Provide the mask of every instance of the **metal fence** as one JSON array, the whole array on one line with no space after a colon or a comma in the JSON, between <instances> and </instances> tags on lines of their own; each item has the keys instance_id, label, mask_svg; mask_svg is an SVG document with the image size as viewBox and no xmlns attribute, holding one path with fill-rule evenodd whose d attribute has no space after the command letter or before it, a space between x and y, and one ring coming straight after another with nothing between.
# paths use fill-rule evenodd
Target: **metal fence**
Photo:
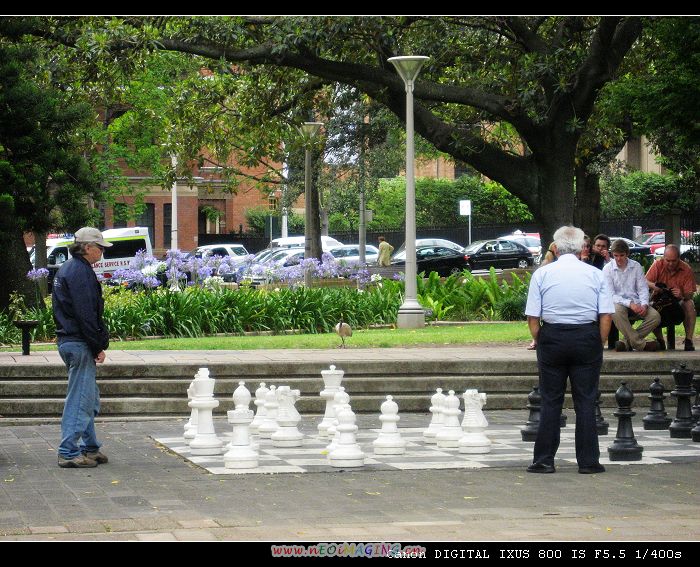
<instances>
[{"instance_id":1,"label":"metal fence","mask_svg":"<svg viewBox=\"0 0 700 567\"><path fill-rule=\"evenodd\" d=\"M641 232L664 229L665 219L663 215L650 217L630 217L623 219L603 219L600 224L600 231L608 235L632 238L635 226L641 227ZM228 234L199 234L199 244L234 243L243 244L250 253L255 253L267 247L270 241L269 237L240 233ZM519 230L528 233L536 233L540 231L540 227L536 222L530 223L481 224L472 226L471 241L495 238ZM417 238L443 238L464 245L469 242L469 228L465 226L433 226L431 227L418 227L416 231ZM402 226L380 230L368 230L366 234L367 243L376 245L378 236L384 236L396 249L405 241L405 230ZM681 216L681 231L700 232L700 213ZM358 243L358 231L332 231L329 235L346 244Z\"/></svg>"}]
</instances>

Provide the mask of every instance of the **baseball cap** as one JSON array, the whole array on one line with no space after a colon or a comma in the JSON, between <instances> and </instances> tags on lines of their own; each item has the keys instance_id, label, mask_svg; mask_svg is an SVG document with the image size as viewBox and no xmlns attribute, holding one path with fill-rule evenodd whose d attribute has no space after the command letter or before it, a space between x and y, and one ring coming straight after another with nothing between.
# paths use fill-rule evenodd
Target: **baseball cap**
<instances>
[{"instance_id":1,"label":"baseball cap","mask_svg":"<svg viewBox=\"0 0 700 567\"><path fill-rule=\"evenodd\" d=\"M90 243L94 243L104 247L111 247L112 243L105 241L102 234L98 229L91 227L85 227L78 230L75 234L74 238L75 242Z\"/></svg>"}]
</instances>

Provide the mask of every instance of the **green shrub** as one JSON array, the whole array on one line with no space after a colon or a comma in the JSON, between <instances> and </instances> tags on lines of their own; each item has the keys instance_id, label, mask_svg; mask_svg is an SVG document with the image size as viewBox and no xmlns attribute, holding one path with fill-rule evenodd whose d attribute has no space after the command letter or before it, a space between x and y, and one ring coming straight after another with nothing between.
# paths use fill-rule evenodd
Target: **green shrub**
<instances>
[{"instance_id":1,"label":"green shrub","mask_svg":"<svg viewBox=\"0 0 700 567\"><path fill-rule=\"evenodd\" d=\"M525 310L527 299L527 293L525 289L525 292L513 293L500 299L494 306L500 320L507 321L514 321L526 319Z\"/></svg>"}]
</instances>

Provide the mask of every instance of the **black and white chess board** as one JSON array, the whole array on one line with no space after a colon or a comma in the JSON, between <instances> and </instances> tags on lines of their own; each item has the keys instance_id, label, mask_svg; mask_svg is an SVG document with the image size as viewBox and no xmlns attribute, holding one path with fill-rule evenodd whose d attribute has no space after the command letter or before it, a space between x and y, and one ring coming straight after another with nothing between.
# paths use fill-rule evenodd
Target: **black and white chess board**
<instances>
[{"instance_id":1,"label":"black and white chess board","mask_svg":"<svg viewBox=\"0 0 700 567\"><path fill-rule=\"evenodd\" d=\"M223 454L216 456L193 456L182 435L154 439L173 452L213 474L261 474L335 472L343 470L393 470L502 468L513 467L524 468L532 462L533 443L521 441L520 424L493 423L485 432L493 444L490 452L485 454L461 454L458 449L440 449L434 444L426 444L423 440L424 427L399 427L400 434L407 443L404 455L374 455L372 443L379 433L379 428L360 429L357 434L357 440L365 454L364 467L349 469L333 468L327 458L325 449L329 441L318 436L315 426L321 418L304 417L301 428L305 435L302 446L294 448L276 448L270 439L253 438L259 445L259 467L252 469L229 469L224 466ZM635 427L634 431L638 444L644 448L642 460L625 462L617 461L611 463L606 449L615 440L615 429L612 422L609 435L599 437L602 465L645 465L677 462L700 461L700 443L695 443L690 439L670 439L668 431L646 431ZM561 443L555 462L557 466L576 465L573 426L561 429ZM230 425L217 422L218 435L225 445L231 440ZM177 432L183 431L180 425Z\"/></svg>"}]
</instances>

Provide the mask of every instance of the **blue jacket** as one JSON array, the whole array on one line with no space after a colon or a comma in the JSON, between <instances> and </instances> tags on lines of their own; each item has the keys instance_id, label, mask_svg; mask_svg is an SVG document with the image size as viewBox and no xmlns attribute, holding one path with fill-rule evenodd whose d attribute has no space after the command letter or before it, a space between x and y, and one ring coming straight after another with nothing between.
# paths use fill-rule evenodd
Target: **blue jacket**
<instances>
[{"instance_id":1,"label":"blue jacket","mask_svg":"<svg viewBox=\"0 0 700 567\"><path fill-rule=\"evenodd\" d=\"M109 335L108 330L103 320L104 304L101 287L91 266L83 257L76 256L64 263L56 274L53 284L52 300L54 320L56 325L57 340L59 344L70 341L81 341L87 344L95 356L109 347Z\"/></svg>"}]
</instances>

